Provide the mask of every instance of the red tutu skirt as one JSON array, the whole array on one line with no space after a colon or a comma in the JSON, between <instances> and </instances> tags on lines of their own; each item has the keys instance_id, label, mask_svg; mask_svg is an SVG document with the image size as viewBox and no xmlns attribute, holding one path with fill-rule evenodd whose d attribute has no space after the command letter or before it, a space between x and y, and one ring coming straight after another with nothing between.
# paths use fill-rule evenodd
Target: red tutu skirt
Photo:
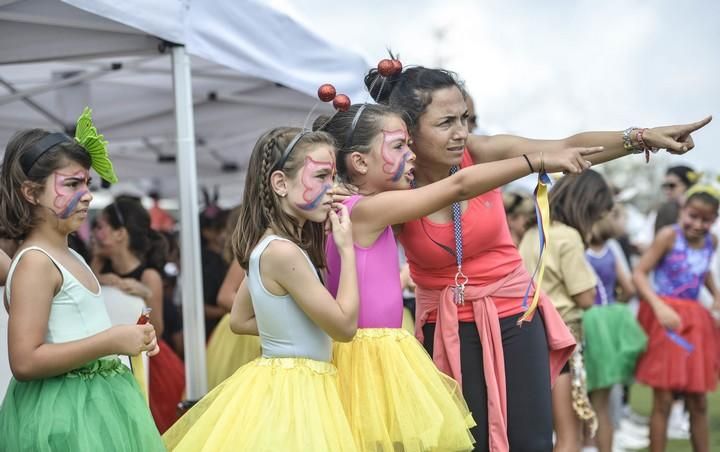
<instances>
[{"instance_id":1,"label":"red tutu skirt","mask_svg":"<svg viewBox=\"0 0 720 452\"><path fill-rule=\"evenodd\" d=\"M159 340L160 353L150 358L149 367L149 399L150 409L157 427L161 434L171 427L178 418L178 405L183 399L185 387L185 375L184 364L165 341Z\"/></svg>"},{"instance_id":2,"label":"red tutu skirt","mask_svg":"<svg viewBox=\"0 0 720 452\"><path fill-rule=\"evenodd\" d=\"M673 339L658 321L648 302L641 302L638 317L638 321L648 336L647 351L639 358L636 374L637 380L653 388L683 392L700 393L712 392L716 387L720 368L720 333L709 311L696 301L662 296L663 301L681 316L682 325L680 330L674 331L681 339Z\"/></svg>"}]
</instances>

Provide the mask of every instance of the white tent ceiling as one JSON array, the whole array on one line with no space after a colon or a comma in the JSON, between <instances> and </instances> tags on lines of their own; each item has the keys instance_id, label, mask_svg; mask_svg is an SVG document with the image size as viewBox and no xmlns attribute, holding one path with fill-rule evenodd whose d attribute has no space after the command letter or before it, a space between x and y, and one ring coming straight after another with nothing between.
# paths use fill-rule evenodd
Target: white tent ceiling
<instances>
[{"instance_id":1,"label":"white tent ceiling","mask_svg":"<svg viewBox=\"0 0 720 452\"><path fill-rule=\"evenodd\" d=\"M362 90L361 75L366 66L361 58L336 48L259 2L245 1L241 9L219 0L204 0L201 9L189 1L123 2L121 7L107 1L0 0L0 143L3 147L13 132L23 127L61 128L70 126L85 105L92 106L97 127L110 142L110 151L122 182L144 192L157 188L164 196L175 197L178 189L176 167L172 159L176 152L174 100L170 56L163 52L169 43L146 33L152 33L163 38L185 41L189 53L201 56L192 56L193 97L199 185L218 186L225 205L239 202L244 182L244 169L254 142L263 131L279 125L303 126L312 107L318 113L330 111L328 105L320 105L313 93L319 84L330 82L357 100ZM240 28L218 33L231 17L233 26ZM101 14L114 14L112 21L78 8ZM282 30L286 36L276 35L272 40L273 30ZM165 17L165 21L153 21L149 18ZM217 16L227 20L219 24ZM184 32L183 23L191 32Z\"/></svg>"},{"instance_id":2,"label":"white tent ceiling","mask_svg":"<svg viewBox=\"0 0 720 452\"><path fill-rule=\"evenodd\" d=\"M25 127L61 128L61 123L70 126L84 105L92 106L94 119L99 129L110 142L110 152L123 185L134 184L143 192L155 187L165 196L174 197L177 192L176 167L173 159L176 153L174 103L170 57L166 55L144 56L0 66L0 142L5 144L14 131ZM226 202L238 202L241 196L246 164L255 141L264 130L279 125L303 126L311 108L319 103L310 96L269 81L243 75L231 69L194 57L192 61L194 110L198 176L201 185L221 185L221 195ZM102 75L72 85L44 91L31 97L31 105L21 98L10 98L11 89L22 91L45 88L64 76L81 78L94 72ZM319 105L315 113L330 111L326 105Z\"/></svg>"}]
</instances>

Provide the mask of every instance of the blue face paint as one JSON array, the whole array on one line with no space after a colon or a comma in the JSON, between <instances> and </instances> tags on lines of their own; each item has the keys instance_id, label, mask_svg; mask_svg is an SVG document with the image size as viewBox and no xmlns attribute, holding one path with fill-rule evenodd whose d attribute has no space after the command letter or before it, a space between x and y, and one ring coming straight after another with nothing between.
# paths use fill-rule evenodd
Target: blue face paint
<instances>
[{"instance_id":1,"label":"blue face paint","mask_svg":"<svg viewBox=\"0 0 720 452\"><path fill-rule=\"evenodd\" d=\"M83 197L89 193L89 174L87 170L83 170L72 174L64 174L59 172L55 172L54 176L54 189L56 197L53 203L54 211L60 219L65 219L71 216L77 207Z\"/></svg>"},{"instance_id":2,"label":"blue face paint","mask_svg":"<svg viewBox=\"0 0 720 452\"><path fill-rule=\"evenodd\" d=\"M332 187L333 176L335 170L334 161L317 161L308 156L305 159L301 175L301 182L304 188L303 195L303 199L306 203L296 205L303 210L313 210L319 206L327 193ZM321 175L325 172L324 176Z\"/></svg>"},{"instance_id":3,"label":"blue face paint","mask_svg":"<svg viewBox=\"0 0 720 452\"><path fill-rule=\"evenodd\" d=\"M398 182L404 175L407 162L410 158L412 154L408 146L408 137L407 132L403 129L391 131L383 131L383 141L381 149L381 155L384 161L382 169L384 173L390 175L389 181ZM394 147L397 141L401 142L401 147Z\"/></svg>"},{"instance_id":4,"label":"blue face paint","mask_svg":"<svg viewBox=\"0 0 720 452\"><path fill-rule=\"evenodd\" d=\"M322 188L322 190L316 197L306 204L301 204L297 206L303 210L309 210L307 211L313 210L319 206L327 192L332 186L327 184Z\"/></svg>"},{"instance_id":5,"label":"blue face paint","mask_svg":"<svg viewBox=\"0 0 720 452\"><path fill-rule=\"evenodd\" d=\"M393 176L391 180L394 182L398 182L403 176L405 172L405 168L410 155L410 152L406 152L403 156L402 160L400 163L398 168Z\"/></svg>"},{"instance_id":6,"label":"blue face paint","mask_svg":"<svg viewBox=\"0 0 720 452\"><path fill-rule=\"evenodd\" d=\"M78 192L72 197L67 205L58 215L62 219L67 219L74 211L80 201L88 192L87 190Z\"/></svg>"}]
</instances>

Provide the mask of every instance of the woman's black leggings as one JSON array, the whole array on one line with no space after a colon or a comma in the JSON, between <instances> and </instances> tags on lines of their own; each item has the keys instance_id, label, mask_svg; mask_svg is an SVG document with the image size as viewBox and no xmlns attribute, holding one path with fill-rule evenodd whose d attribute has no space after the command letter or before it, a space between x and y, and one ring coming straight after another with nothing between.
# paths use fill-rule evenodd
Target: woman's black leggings
<instances>
[{"instance_id":1,"label":"woman's black leggings","mask_svg":"<svg viewBox=\"0 0 720 452\"><path fill-rule=\"evenodd\" d=\"M552 451L552 415L549 364L549 353L542 316L538 313L531 321L518 328L517 322L521 314L500 320L506 377L509 445L512 452L543 452ZM483 367L483 357L479 334L475 323L459 322L460 353L463 387L463 394L477 424L471 431L476 441L475 451L488 451L487 395ZM423 328L425 349L432 355L435 323L427 323Z\"/></svg>"}]
</instances>

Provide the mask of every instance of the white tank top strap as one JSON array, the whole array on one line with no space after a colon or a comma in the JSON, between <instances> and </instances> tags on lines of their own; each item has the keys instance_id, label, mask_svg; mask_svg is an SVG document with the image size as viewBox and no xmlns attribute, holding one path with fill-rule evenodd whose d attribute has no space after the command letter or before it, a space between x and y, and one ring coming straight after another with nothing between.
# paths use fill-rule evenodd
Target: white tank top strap
<instances>
[{"instance_id":1,"label":"white tank top strap","mask_svg":"<svg viewBox=\"0 0 720 452\"><path fill-rule=\"evenodd\" d=\"M18 263L25 253L33 250L38 251L46 255L50 259L61 274L63 281L63 285L65 285L66 279L70 278L82 285L72 273L68 270L44 248L34 245L23 249L14 256L6 279L5 292L6 298L10 303L10 290L12 277ZM100 285L92 270L82 257L76 251L69 249L70 251L93 276L98 288L100 288ZM96 294L88 289L88 291L94 295L99 295L99 293Z\"/></svg>"},{"instance_id":2,"label":"white tank top strap","mask_svg":"<svg viewBox=\"0 0 720 452\"><path fill-rule=\"evenodd\" d=\"M259 242L252 252L249 262L249 269L257 273L255 274L260 275L260 271L259 266L260 260L259 258L272 241L277 240L288 242L293 244L300 249L308 264L318 278L317 270L306 252L303 250L292 241L286 238L275 235L268 235Z\"/></svg>"},{"instance_id":3,"label":"white tank top strap","mask_svg":"<svg viewBox=\"0 0 720 452\"><path fill-rule=\"evenodd\" d=\"M13 258L8 273L6 280L5 289L5 294L7 302L10 303L11 295L10 291L12 278L17 265L25 253L32 250L39 251L46 255L53 263L57 267L61 274L64 280L65 276L62 265L51 256L49 252L42 248L38 246L30 246L19 251Z\"/></svg>"}]
</instances>

